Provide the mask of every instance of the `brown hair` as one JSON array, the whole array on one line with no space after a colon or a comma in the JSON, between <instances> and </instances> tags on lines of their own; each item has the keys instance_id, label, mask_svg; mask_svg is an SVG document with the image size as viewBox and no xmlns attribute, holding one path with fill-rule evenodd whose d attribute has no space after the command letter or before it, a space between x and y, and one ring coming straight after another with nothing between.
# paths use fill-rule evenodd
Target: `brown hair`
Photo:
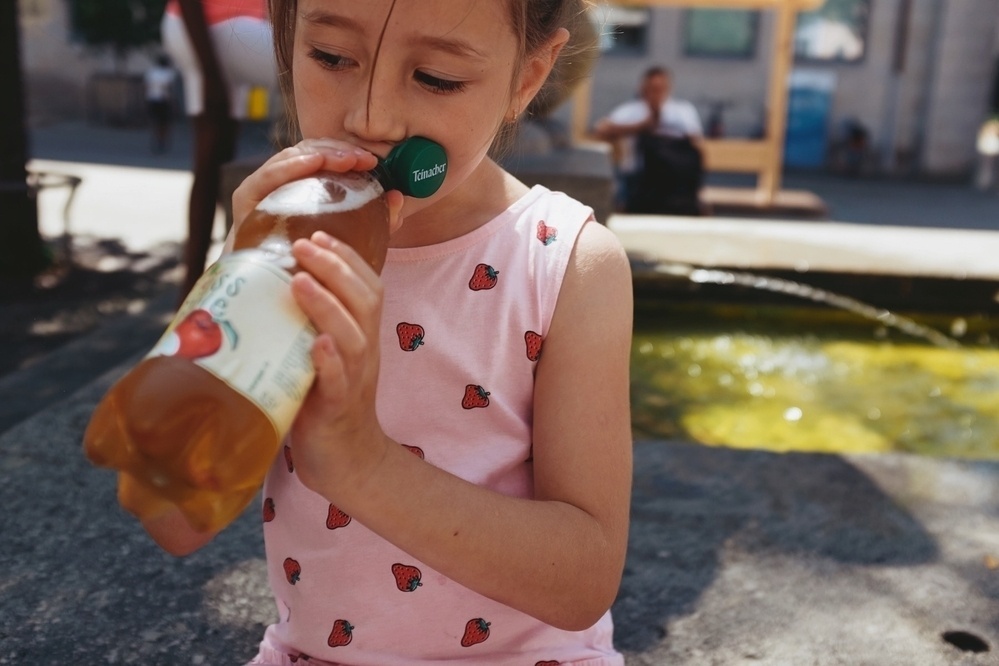
<instances>
[{"instance_id":1,"label":"brown hair","mask_svg":"<svg viewBox=\"0 0 999 666\"><path fill-rule=\"evenodd\" d=\"M566 99L573 86L588 75L595 59L597 35L588 18L589 0L509 0L511 27L518 40L520 52L520 62L543 46L560 28L569 29L570 38L544 86L525 111L530 115L545 116ZM268 0L278 71L278 79L285 105L286 129L276 138L281 147L297 142L300 137L294 101L292 74L293 46L298 0ZM506 125L500 129L496 144L503 145L508 141L515 126Z\"/></svg>"}]
</instances>

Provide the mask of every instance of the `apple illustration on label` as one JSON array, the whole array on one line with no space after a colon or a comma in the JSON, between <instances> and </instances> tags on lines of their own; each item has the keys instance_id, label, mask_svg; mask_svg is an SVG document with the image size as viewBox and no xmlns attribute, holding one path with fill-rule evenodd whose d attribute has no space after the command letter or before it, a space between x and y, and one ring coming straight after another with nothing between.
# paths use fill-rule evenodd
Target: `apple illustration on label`
<instances>
[{"instance_id":1,"label":"apple illustration on label","mask_svg":"<svg viewBox=\"0 0 999 666\"><path fill-rule=\"evenodd\" d=\"M198 308L187 314L157 346L156 352L161 355L182 357L191 360L207 357L218 352L222 345L223 331L231 338L231 347L236 348L236 334L228 322L216 320L208 310Z\"/></svg>"}]
</instances>

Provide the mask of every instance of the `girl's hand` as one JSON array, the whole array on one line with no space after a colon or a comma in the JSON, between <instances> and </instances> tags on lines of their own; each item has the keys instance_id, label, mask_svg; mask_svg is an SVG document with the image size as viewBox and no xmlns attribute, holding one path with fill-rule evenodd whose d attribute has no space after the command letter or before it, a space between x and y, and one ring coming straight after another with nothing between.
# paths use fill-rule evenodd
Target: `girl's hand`
<instances>
[{"instance_id":1,"label":"girl's hand","mask_svg":"<svg viewBox=\"0 0 999 666\"><path fill-rule=\"evenodd\" d=\"M270 158L260 167L246 178L235 190L233 196L233 210L234 228L238 226L255 207L269 194L282 185L297 179L305 177L320 171L344 172L353 170L366 171L374 168L377 164L377 157L368 151L345 142L326 138L320 139L306 139L291 147L285 149ZM402 195L397 192L389 192L388 199L390 207L396 214L393 218L393 231L398 225L398 211L402 203Z\"/></svg>"},{"instance_id":2,"label":"girl's hand","mask_svg":"<svg viewBox=\"0 0 999 666\"><path fill-rule=\"evenodd\" d=\"M383 297L382 284L378 275L352 248L323 232L317 232L309 239L296 241L292 252L302 270L292 279L292 291L298 304L310 319L319 333L311 351L316 373L315 381L292 427L291 440L296 472L307 487L327 497L331 489L355 488L364 483L385 453L388 441L376 416L375 400L379 363L379 327Z\"/></svg>"},{"instance_id":3,"label":"girl's hand","mask_svg":"<svg viewBox=\"0 0 999 666\"><path fill-rule=\"evenodd\" d=\"M368 441L385 439L374 413L375 386L378 370L378 329L382 302L380 278L352 248L320 231L308 240L297 240L292 251L301 271L294 276L291 289L297 302L319 332L311 354L318 375L291 432L297 467L306 486L317 488L320 481L330 482L330 470L344 475L364 468L361 462L373 450ZM270 192L287 183L322 171L342 172L372 170L377 164L377 155L351 144L331 139L307 139L274 155L243 181L233 194L233 216L238 225ZM401 225L402 193L393 190L385 194L392 233ZM226 245L231 247L235 226ZM352 444L361 444L351 452Z\"/></svg>"}]
</instances>

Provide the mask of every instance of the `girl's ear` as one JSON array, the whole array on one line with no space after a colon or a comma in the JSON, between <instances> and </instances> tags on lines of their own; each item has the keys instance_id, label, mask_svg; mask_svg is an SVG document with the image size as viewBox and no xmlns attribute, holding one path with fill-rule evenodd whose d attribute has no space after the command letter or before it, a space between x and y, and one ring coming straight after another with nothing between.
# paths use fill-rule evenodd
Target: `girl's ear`
<instances>
[{"instance_id":1,"label":"girl's ear","mask_svg":"<svg viewBox=\"0 0 999 666\"><path fill-rule=\"evenodd\" d=\"M528 55L520 71L518 84L515 90L508 117L516 118L526 109L530 102L541 89L552 70L562 49L569 40L570 34L565 28L559 28L548 41L533 53Z\"/></svg>"}]
</instances>

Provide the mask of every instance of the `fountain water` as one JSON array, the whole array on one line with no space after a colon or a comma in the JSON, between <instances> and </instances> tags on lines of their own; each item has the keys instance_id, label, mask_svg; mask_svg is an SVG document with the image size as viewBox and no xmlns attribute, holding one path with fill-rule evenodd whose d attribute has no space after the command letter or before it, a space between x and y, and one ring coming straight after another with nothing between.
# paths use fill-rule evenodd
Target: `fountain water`
<instances>
[{"instance_id":1,"label":"fountain water","mask_svg":"<svg viewBox=\"0 0 999 666\"><path fill-rule=\"evenodd\" d=\"M632 371L633 424L637 438L682 438L711 445L789 451L864 452L902 451L971 458L999 458L999 377L999 349L970 342L961 343L932 326L856 298L794 280L743 271L700 267L677 262L661 262L645 271L693 285L730 285L802 299L802 307L717 304L657 300L652 308L638 292ZM879 326L872 337L870 323Z\"/></svg>"}]
</instances>

